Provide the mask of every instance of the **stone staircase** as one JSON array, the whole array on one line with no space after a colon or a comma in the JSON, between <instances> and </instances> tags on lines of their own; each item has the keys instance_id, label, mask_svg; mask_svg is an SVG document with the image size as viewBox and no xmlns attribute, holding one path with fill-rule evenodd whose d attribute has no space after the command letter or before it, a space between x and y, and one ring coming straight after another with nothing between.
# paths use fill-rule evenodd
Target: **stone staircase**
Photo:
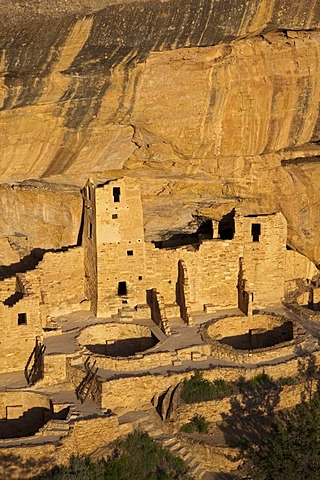
<instances>
[{"instance_id":1,"label":"stone staircase","mask_svg":"<svg viewBox=\"0 0 320 480\"><path fill-rule=\"evenodd\" d=\"M196 460L186 446L182 444L180 440L175 435L167 433L159 426L159 422L155 422L151 415L139 422L138 423L138 427L145 432L155 441L161 444L161 446L169 450L172 454L181 458L188 467L192 476L197 480L214 480L214 476L207 472L200 462Z\"/></svg>"},{"instance_id":2,"label":"stone staircase","mask_svg":"<svg viewBox=\"0 0 320 480\"><path fill-rule=\"evenodd\" d=\"M129 306L124 306L118 309L118 313L111 316L114 320L127 322L131 322L134 320L135 310Z\"/></svg>"},{"instance_id":3,"label":"stone staircase","mask_svg":"<svg viewBox=\"0 0 320 480\"><path fill-rule=\"evenodd\" d=\"M133 429L138 429L148 434L150 438L160 444L164 448L168 449L174 456L177 456L183 460L188 468L191 476L196 480L215 480L214 474L207 472L203 465L196 459L194 457L188 445L184 445L175 435L164 431L162 422L155 410L152 407L151 410L128 412L119 418L119 426L130 425L129 431ZM108 444L96 450L90 457L95 461L101 460L103 458L107 459L110 453L110 445Z\"/></svg>"}]
</instances>

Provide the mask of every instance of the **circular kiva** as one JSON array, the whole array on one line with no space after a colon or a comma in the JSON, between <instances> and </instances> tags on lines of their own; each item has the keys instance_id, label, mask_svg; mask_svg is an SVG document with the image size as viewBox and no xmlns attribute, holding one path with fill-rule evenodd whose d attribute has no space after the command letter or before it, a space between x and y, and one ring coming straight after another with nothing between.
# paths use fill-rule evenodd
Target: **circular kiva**
<instances>
[{"instance_id":1,"label":"circular kiva","mask_svg":"<svg viewBox=\"0 0 320 480\"><path fill-rule=\"evenodd\" d=\"M145 351L156 345L158 341L148 327L129 323L108 323L106 324L98 324L87 327L82 330L77 338L79 344L87 349L92 354L114 357L127 357L132 356L136 353Z\"/></svg>"},{"instance_id":2,"label":"circular kiva","mask_svg":"<svg viewBox=\"0 0 320 480\"><path fill-rule=\"evenodd\" d=\"M0 392L0 440L32 436L36 433L50 420L54 417L52 402L47 396L18 390L20 391Z\"/></svg>"},{"instance_id":3,"label":"circular kiva","mask_svg":"<svg viewBox=\"0 0 320 480\"><path fill-rule=\"evenodd\" d=\"M201 332L203 340L211 345L211 355L217 358L222 358L226 360L250 363L270 360L274 358L292 355L298 352L297 344L301 345L311 336L296 322L283 316L272 314L256 314L251 316L238 316L221 318L208 323L203 327Z\"/></svg>"}]
</instances>

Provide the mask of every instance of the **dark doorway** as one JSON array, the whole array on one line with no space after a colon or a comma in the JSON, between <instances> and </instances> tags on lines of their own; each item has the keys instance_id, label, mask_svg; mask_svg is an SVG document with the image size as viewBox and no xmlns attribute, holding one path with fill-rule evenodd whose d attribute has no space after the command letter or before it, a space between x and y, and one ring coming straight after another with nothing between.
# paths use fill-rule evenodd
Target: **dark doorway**
<instances>
[{"instance_id":1,"label":"dark doorway","mask_svg":"<svg viewBox=\"0 0 320 480\"><path fill-rule=\"evenodd\" d=\"M255 223L251 225L251 229L252 241L255 242L259 242L259 238L261 234L261 225L257 223Z\"/></svg>"},{"instance_id":2,"label":"dark doorway","mask_svg":"<svg viewBox=\"0 0 320 480\"><path fill-rule=\"evenodd\" d=\"M234 238L235 230L235 221L234 223L235 210L233 209L232 211L222 217L219 223L218 231L219 235L219 237L223 240L230 240Z\"/></svg>"},{"instance_id":3,"label":"dark doorway","mask_svg":"<svg viewBox=\"0 0 320 480\"><path fill-rule=\"evenodd\" d=\"M114 201L115 203L119 203L120 201L120 196L121 190L120 192L120 187L114 187L113 190L113 195Z\"/></svg>"},{"instance_id":4,"label":"dark doorway","mask_svg":"<svg viewBox=\"0 0 320 480\"><path fill-rule=\"evenodd\" d=\"M118 284L118 296L123 296L127 294L127 286L125 281L120 281Z\"/></svg>"}]
</instances>

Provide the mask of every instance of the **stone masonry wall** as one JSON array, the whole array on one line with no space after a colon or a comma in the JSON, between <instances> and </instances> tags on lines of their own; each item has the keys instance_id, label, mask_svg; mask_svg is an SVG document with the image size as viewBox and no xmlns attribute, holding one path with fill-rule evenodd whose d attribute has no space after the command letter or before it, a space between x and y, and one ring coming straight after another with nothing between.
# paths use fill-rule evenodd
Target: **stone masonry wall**
<instances>
[{"instance_id":1,"label":"stone masonry wall","mask_svg":"<svg viewBox=\"0 0 320 480\"><path fill-rule=\"evenodd\" d=\"M277 214L260 216L236 217L236 228L235 239L240 238L243 244L243 268L245 272L245 278L248 282L249 289L253 294L253 308L263 308L268 305L273 305L281 302L284 295L284 290L286 247L286 243L287 231L286 222L282 214L278 213ZM254 238L252 230L256 224L261 233Z\"/></svg>"},{"instance_id":2,"label":"stone masonry wall","mask_svg":"<svg viewBox=\"0 0 320 480\"><path fill-rule=\"evenodd\" d=\"M58 316L64 314L70 313L81 308L80 302L85 299L84 288L84 253L82 247L75 247L64 251L58 252L50 252L46 253L43 259L36 268L36 269L26 274L27 278L32 285L39 285L42 308L41 307L43 325L46 326L46 317Z\"/></svg>"},{"instance_id":3,"label":"stone masonry wall","mask_svg":"<svg viewBox=\"0 0 320 480\"><path fill-rule=\"evenodd\" d=\"M146 375L135 377L119 378L102 383L102 408L109 408L119 413L129 410L140 410L145 405L149 405L154 396L162 393L172 385L176 385L185 378L190 378L194 372L190 371L189 372L173 373L167 376L153 375ZM262 366L249 368L243 367L215 367L208 370L203 370L204 377L211 381L222 378L227 381L235 381L242 377L246 379L252 378L258 374L264 372L276 379L282 377L293 376L298 374L308 366L308 357L300 358L302 357L289 360L280 364L266 364ZM316 365L320 365L320 352L315 352L312 356L312 361ZM130 395L133 390L136 395Z\"/></svg>"},{"instance_id":4,"label":"stone masonry wall","mask_svg":"<svg viewBox=\"0 0 320 480\"><path fill-rule=\"evenodd\" d=\"M295 251L291 250L286 250L285 275L285 288L286 292L291 291L296 289L296 283L297 279L304 279L302 280L310 279L318 273L316 266L306 257Z\"/></svg>"},{"instance_id":5,"label":"stone masonry wall","mask_svg":"<svg viewBox=\"0 0 320 480\"><path fill-rule=\"evenodd\" d=\"M3 446L0 450L0 478L8 480L20 480L29 478L46 470L50 470L54 464L67 464L71 455L90 455L103 446L112 442L120 436L127 435L132 429L132 424L120 425L116 416L109 417L87 418L68 423L70 427L70 433L66 436L57 444L49 443L36 445L26 444L12 448Z\"/></svg>"},{"instance_id":6,"label":"stone masonry wall","mask_svg":"<svg viewBox=\"0 0 320 480\"><path fill-rule=\"evenodd\" d=\"M153 289L148 292L149 294L148 302L150 306L151 310L151 318L167 336L171 335L171 329L168 321L164 302L163 298L160 293L155 290L157 289Z\"/></svg>"},{"instance_id":7,"label":"stone masonry wall","mask_svg":"<svg viewBox=\"0 0 320 480\"><path fill-rule=\"evenodd\" d=\"M179 430L180 426L188 422L197 414L202 415L210 422L219 422L223 421L224 416L231 408L234 396L230 397L226 397L220 400L215 400L190 404L180 404L175 413L176 428ZM305 382L300 384L287 386L283 386L279 394L279 402L274 406L275 411L291 408L302 402L306 395L311 393L309 387ZM241 404L242 395L237 395L236 398L239 402ZM315 391L316 385L315 383L313 386L313 391ZM252 408L256 408L255 404Z\"/></svg>"},{"instance_id":8,"label":"stone masonry wall","mask_svg":"<svg viewBox=\"0 0 320 480\"><path fill-rule=\"evenodd\" d=\"M91 297L96 294L92 283L97 282L97 289L98 315L110 315L116 313L124 304L131 307L146 303L146 291L155 288L163 297L166 304L171 304L176 301L178 274L178 262L183 261L188 272L190 309L203 311L204 305L211 304L217 308L238 307L238 291L239 259L243 257L243 266L249 287L253 289L255 306L259 308L272 304L280 303L284 293L284 274L286 247L286 222L282 214L243 217L238 212L235 217L235 237L230 240L215 239L202 241L199 246L189 245L173 249L157 248L152 244L144 242L143 221L140 192L139 188L134 179L123 178L95 186L89 195L86 186L84 236L86 271L91 287L87 291ZM257 225L259 229L258 239L253 238L252 228ZM96 267L96 275L94 267L87 268L91 260Z\"/></svg>"},{"instance_id":9,"label":"stone masonry wall","mask_svg":"<svg viewBox=\"0 0 320 480\"><path fill-rule=\"evenodd\" d=\"M31 392L19 391L10 391L6 392L0 392L0 419L6 419L8 414L7 407L13 406L16 407L21 407L21 410L15 419L21 415L28 410L36 407L39 408L45 408L51 411L51 401L47 396ZM15 417L11 417L11 419Z\"/></svg>"},{"instance_id":10,"label":"stone masonry wall","mask_svg":"<svg viewBox=\"0 0 320 480\"><path fill-rule=\"evenodd\" d=\"M0 301L3 302L9 297L16 292L16 279L15 277L11 277L0 281Z\"/></svg>"},{"instance_id":11,"label":"stone masonry wall","mask_svg":"<svg viewBox=\"0 0 320 480\"><path fill-rule=\"evenodd\" d=\"M84 211L82 243L84 250L84 272L85 276L84 281L84 289L86 298L91 301L91 310L95 315L97 312L97 303L98 299L97 294L97 266L96 221L96 191L91 181L88 181L83 191L84 203Z\"/></svg>"},{"instance_id":12,"label":"stone masonry wall","mask_svg":"<svg viewBox=\"0 0 320 480\"><path fill-rule=\"evenodd\" d=\"M177 302L180 307L180 315L184 322L188 325L192 325L193 323L191 314L190 301L189 299L190 295L190 289L188 276L188 272L185 264L183 260L178 261L178 270L177 293Z\"/></svg>"},{"instance_id":13,"label":"stone masonry wall","mask_svg":"<svg viewBox=\"0 0 320 480\"><path fill-rule=\"evenodd\" d=\"M1 360L0 367L0 372L9 372L19 370L23 370L32 351L35 345L35 341L37 336L41 338L42 334L42 327L40 318L39 299L36 295L26 295L12 306L7 306L1 303L0 306L0 320L2 335L0 346L0 356Z\"/></svg>"}]
</instances>

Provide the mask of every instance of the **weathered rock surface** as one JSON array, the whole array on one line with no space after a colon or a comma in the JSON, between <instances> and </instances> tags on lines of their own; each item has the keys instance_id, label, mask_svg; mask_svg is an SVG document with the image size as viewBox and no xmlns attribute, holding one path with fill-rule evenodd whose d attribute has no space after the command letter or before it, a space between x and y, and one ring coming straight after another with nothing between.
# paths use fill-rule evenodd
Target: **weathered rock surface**
<instances>
[{"instance_id":1,"label":"weathered rock surface","mask_svg":"<svg viewBox=\"0 0 320 480\"><path fill-rule=\"evenodd\" d=\"M15 185L0 185L0 206L1 210L0 223L0 242L1 250L0 263L8 265L15 262L35 248L48 249L77 244L82 212L82 199L78 188L51 184L35 181L28 181Z\"/></svg>"},{"instance_id":2,"label":"weathered rock surface","mask_svg":"<svg viewBox=\"0 0 320 480\"><path fill-rule=\"evenodd\" d=\"M4 0L0 0L0 46L2 50L0 65L0 131L1 147L0 182L11 184L28 179L42 179L59 184L83 185L87 177L97 175L111 177L127 174L138 178L142 186L147 238L155 240L179 231L194 230L203 217L219 218L239 204L250 213L269 213L280 209L287 218L289 229L289 245L320 264L320 245L318 234L320 203L319 185L320 125L319 105L320 97L320 4L315 0L307 3L299 0L256 0L252 1L196 0L137 1L85 0L17 1L9 8ZM79 192L71 189L68 193L34 184L32 188L12 189L6 186L1 189L2 215L0 222L0 235L4 237L19 233L28 237L32 247L41 246L48 248L75 242L76 232L80 225L81 203Z\"/></svg>"}]
</instances>

